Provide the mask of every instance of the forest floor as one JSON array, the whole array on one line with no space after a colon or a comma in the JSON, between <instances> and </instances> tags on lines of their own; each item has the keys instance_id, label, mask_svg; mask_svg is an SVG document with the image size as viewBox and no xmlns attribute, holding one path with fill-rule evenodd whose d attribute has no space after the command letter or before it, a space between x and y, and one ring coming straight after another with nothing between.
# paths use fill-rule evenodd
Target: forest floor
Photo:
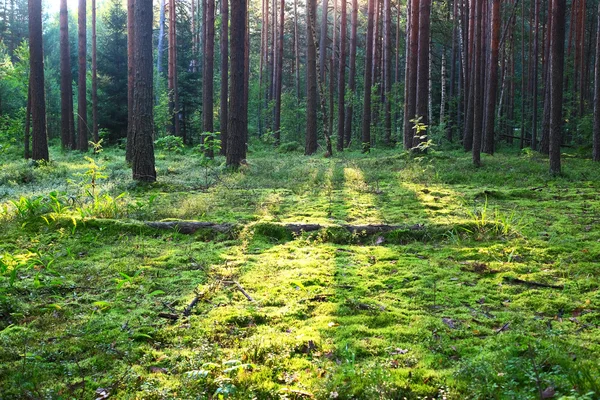
<instances>
[{"instance_id":1,"label":"forest floor","mask_svg":"<svg viewBox=\"0 0 600 400\"><path fill-rule=\"evenodd\" d=\"M593 399L600 394L600 166L575 155L564 155L564 176L550 177L545 157L507 149L492 157L483 156L483 168L472 168L469 155L459 151L439 151L417 159L396 150L375 150L368 156L349 152L329 158L278 153L260 145L252 145L248 165L235 174L219 166L205 166L197 152L157 152L158 183L148 186L133 184L122 150L109 149L89 159L52 148L50 164L35 167L17 158L0 157L0 398L74 398L165 399L174 398L351 399L443 398L447 399L536 398ZM178 219L237 224L225 233L202 229L192 234L153 229L140 222ZM388 224L406 227L382 234L348 233L338 225ZM328 227L312 233L291 234L282 227L286 223L317 223Z\"/></svg>"}]
</instances>

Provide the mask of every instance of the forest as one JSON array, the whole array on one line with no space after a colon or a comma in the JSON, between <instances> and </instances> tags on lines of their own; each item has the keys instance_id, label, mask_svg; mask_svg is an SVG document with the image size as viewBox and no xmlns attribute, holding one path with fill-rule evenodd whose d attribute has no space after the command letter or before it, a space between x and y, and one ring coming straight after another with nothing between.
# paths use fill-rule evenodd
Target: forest
<instances>
[{"instance_id":1,"label":"forest","mask_svg":"<svg viewBox=\"0 0 600 400\"><path fill-rule=\"evenodd\" d=\"M0 0L0 399L536 399L591 400L600 397L600 0Z\"/></svg>"}]
</instances>

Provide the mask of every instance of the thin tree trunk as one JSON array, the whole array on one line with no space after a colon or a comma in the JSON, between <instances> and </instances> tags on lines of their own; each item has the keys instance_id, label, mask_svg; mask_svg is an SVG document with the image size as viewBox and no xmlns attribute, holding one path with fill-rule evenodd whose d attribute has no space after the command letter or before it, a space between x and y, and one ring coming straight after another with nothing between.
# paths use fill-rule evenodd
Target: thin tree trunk
<instances>
[{"instance_id":1,"label":"thin tree trunk","mask_svg":"<svg viewBox=\"0 0 600 400\"><path fill-rule=\"evenodd\" d=\"M135 67L133 113L133 155L132 172L134 180L145 182L156 182L156 175L153 142L153 67L152 46L153 0L134 0L135 4L134 21L134 56Z\"/></svg>"},{"instance_id":2,"label":"thin tree trunk","mask_svg":"<svg viewBox=\"0 0 600 400\"><path fill-rule=\"evenodd\" d=\"M473 131L472 135L473 139L472 153L474 166L480 166L480 157L482 137L483 119L483 82L482 63L483 59L482 52L483 30L482 32L483 18L482 12L484 0L476 0L476 4L475 17L476 21L475 26L475 32L474 55L473 53L475 78L474 84L474 100Z\"/></svg>"},{"instance_id":3,"label":"thin tree trunk","mask_svg":"<svg viewBox=\"0 0 600 400\"><path fill-rule=\"evenodd\" d=\"M352 135L352 128L354 105L356 94L356 63L357 41L357 30L358 0L352 0L351 29L349 65L349 75L348 84L352 97L347 108L344 123L345 138L344 142L346 147L350 146Z\"/></svg>"},{"instance_id":4,"label":"thin tree trunk","mask_svg":"<svg viewBox=\"0 0 600 400\"><path fill-rule=\"evenodd\" d=\"M347 20L347 0L341 0L340 40L340 43L338 71L338 120L337 151L343 151L344 147L345 117L345 90L346 92L345 81L346 55Z\"/></svg>"},{"instance_id":5,"label":"thin tree trunk","mask_svg":"<svg viewBox=\"0 0 600 400\"><path fill-rule=\"evenodd\" d=\"M283 62L284 21L285 0L281 0L279 14L279 33L277 55L277 68L275 76L276 76L275 89L275 99L274 122L274 128L275 146L280 145L281 135L281 104L282 84Z\"/></svg>"},{"instance_id":6,"label":"thin tree trunk","mask_svg":"<svg viewBox=\"0 0 600 400\"><path fill-rule=\"evenodd\" d=\"M97 47L96 24L96 0L92 0L92 110L93 132L93 139L96 144L99 142L98 119L98 98L97 94L98 88L97 65Z\"/></svg>"},{"instance_id":7,"label":"thin tree trunk","mask_svg":"<svg viewBox=\"0 0 600 400\"><path fill-rule=\"evenodd\" d=\"M468 67L467 69L468 79L465 75L465 85L468 92L467 105L465 119L463 141L463 147L465 151L472 151L473 145L474 110L475 94L474 88L477 75L474 64L475 59L474 55L475 31L475 16L476 0L470 0L469 15L468 45L467 58Z\"/></svg>"},{"instance_id":8,"label":"thin tree trunk","mask_svg":"<svg viewBox=\"0 0 600 400\"><path fill-rule=\"evenodd\" d=\"M441 79L440 108L439 122L442 126L445 122L446 98L446 52L445 48L442 48L441 65L441 69L440 73ZM430 78L431 81L431 75Z\"/></svg>"},{"instance_id":9,"label":"thin tree trunk","mask_svg":"<svg viewBox=\"0 0 600 400\"><path fill-rule=\"evenodd\" d=\"M549 147L550 161L550 172L553 174L560 174L561 170L560 150L562 131L563 83L564 61L565 16L566 12L566 0L553 0L552 25L551 64L550 68L552 77L551 98L551 119Z\"/></svg>"},{"instance_id":10,"label":"thin tree trunk","mask_svg":"<svg viewBox=\"0 0 600 400\"><path fill-rule=\"evenodd\" d=\"M133 143L134 139L133 134L133 115L134 93L135 67L135 42L134 38L135 34L134 18L135 10L135 0L127 0L127 35L128 69L128 119L127 132L126 155L126 161L130 164L133 160L133 153L134 155Z\"/></svg>"},{"instance_id":11,"label":"thin tree trunk","mask_svg":"<svg viewBox=\"0 0 600 400\"><path fill-rule=\"evenodd\" d=\"M247 9L246 0L231 0L230 19L231 32L230 49L230 88L228 120L228 138L226 162L227 166L237 169L246 157L247 117L243 114L248 111L244 106L244 96L239 94L244 93L245 73L246 21L246 17Z\"/></svg>"},{"instance_id":12,"label":"thin tree trunk","mask_svg":"<svg viewBox=\"0 0 600 400\"><path fill-rule=\"evenodd\" d=\"M416 114L421 120L420 122L429 126L428 111L429 87L429 72L430 26L431 0L421 0L419 15L418 48L417 88L416 97ZM421 143L427 140L424 134L416 133L413 138L413 149Z\"/></svg>"},{"instance_id":13,"label":"thin tree trunk","mask_svg":"<svg viewBox=\"0 0 600 400\"><path fill-rule=\"evenodd\" d=\"M370 128L371 118L371 95L372 87L373 47L374 21L375 0L368 0L368 15L366 43L365 68L364 81L364 95L363 108L362 131L362 152L367 154L370 150L371 142Z\"/></svg>"},{"instance_id":14,"label":"thin tree trunk","mask_svg":"<svg viewBox=\"0 0 600 400\"><path fill-rule=\"evenodd\" d=\"M531 147L532 150L536 150L537 146L538 113L538 69L539 61L538 63L539 53L539 19L540 7L539 0L535 0L535 8L534 12L535 16L534 29L535 29L534 38L534 50L532 62L533 62L533 70L532 72L533 82L532 113L532 124Z\"/></svg>"},{"instance_id":15,"label":"thin tree trunk","mask_svg":"<svg viewBox=\"0 0 600 400\"><path fill-rule=\"evenodd\" d=\"M87 121L86 64L87 51L86 44L86 0L79 0L78 18L79 38L78 48L79 66L78 89L78 150L85 152L88 150L88 137L87 132L88 126Z\"/></svg>"},{"instance_id":16,"label":"thin tree trunk","mask_svg":"<svg viewBox=\"0 0 600 400\"><path fill-rule=\"evenodd\" d=\"M42 34L42 9L41 0L29 0L28 8L29 14L29 32L30 78L31 110L33 131L32 140L32 159L49 161L49 156L46 126L46 108L44 88L44 60Z\"/></svg>"},{"instance_id":17,"label":"thin tree trunk","mask_svg":"<svg viewBox=\"0 0 600 400\"><path fill-rule=\"evenodd\" d=\"M594 116L593 139L593 161L600 162L600 3L598 6L598 19L596 41L596 46L594 84L595 91L594 102Z\"/></svg>"},{"instance_id":18,"label":"thin tree trunk","mask_svg":"<svg viewBox=\"0 0 600 400\"><path fill-rule=\"evenodd\" d=\"M29 78L28 87L28 92L25 121L24 144L24 159L31 159L31 151L30 147L31 137L31 106L32 102L31 95L31 82Z\"/></svg>"},{"instance_id":19,"label":"thin tree trunk","mask_svg":"<svg viewBox=\"0 0 600 400\"><path fill-rule=\"evenodd\" d=\"M448 112L450 116L446 129L446 137L449 142L453 142L453 131L457 121L452 121L453 110L458 107L458 97L456 91L456 80L457 48L456 44L458 31L457 23L458 11L458 0L453 1L453 10L452 15L453 25L452 36L451 55L449 85L448 97L450 101L449 103ZM440 120L442 122L441 117Z\"/></svg>"},{"instance_id":20,"label":"thin tree trunk","mask_svg":"<svg viewBox=\"0 0 600 400\"><path fill-rule=\"evenodd\" d=\"M420 0L411 0L409 11L410 17L407 18L408 30L406 52L405 94L404 113L404 148L407 150L412 148L413 142L413 120L416 116L417 71L418 67L418 50L419 44L418 40L419 30L419 16Z\"/></svg>"},{"instance_id":21,"label":"thin tree trunk","mask_svg":"<svg viewBox=\"0 0 600 400\"><path fill-rule=\"evenodd\" d=\"M159 31L157 47L157 66L156 89L156 102L158 105L160 93L160 82L162 71L162 60L164 45L165 14L165 0L160 0L159 28ZM195 0L192 0L193 5Z\"/></svg>"},{"instance_id":22,"label":"thin tree trunk","mask_svg":"<svg viewBox=\"0 0 600 400\"><path fill-rule=\"evenodd\" d=\"M60 7L60 60L61 82L61 143L63 148L68 149L72 149L75 144L73 125L74 120L72 102L73 93L70 49L68 29L68 12L66 0L61 0Z\"/></svg>"},{"instance_id":23,"label":"thin tree trunk","mask_svg":"<svg viewBox=\"0 0 600 400\"><path fill-rule=\"evenodd\" d=\"M323 83L325 80L326 67L325 63L327 59L327 47L328 25L328 0L322 0L321 15L321 26L319 46L319 78ZM315 14L315 21L316 19L316 12Z\"/></svg>"},{"instance_id":24,"label":"thin tree trunk","mask_svg":"<svg viewBox=\"0 0 600 400\"><path fill-rule=\"evenodd\" d=\"M308 19L307 24L307 63L306 67L307 73L307 113L305 155L313 155L317 150L317 84L315 30L316 8L316 0L307 0L307 15Z\"/></svg>"},{"instance_id":25,"label":"thin tree trunk","mask_svg":"<svg viewBox=\"0 0 600 400\"><path fill-rule=\"evenodd\" d=\"M213 102L214 92L214 49L215 33L214 29L215 7L215 0L207 0L204 12L205 16L205 45L203 83L203 95L202 108L203 125L202 123L203 134L214 133L213 116L214 106ZM210 145L210 136L204 135L204 142L207 147L205 151L205 155L210 158L214 158L214 153Z\"/></svg>"},{"instance_id":26,"label":"thin tree trunk","mask_svg":"<svg viewBox=\"0 0 600 400\"><path fill-rule=\"evenodd\" d=\"M263 133L263 105L262 101L263 93L264 67L268 67L268 25L268 12L265 11L269 0L262 0L262 11L261 34L261 42L260 55L259 72L258 105L258 113L257 117L258 123L258 131L261 136ZM223 142L222 150L226 155L226 143Z\"/></svg>"},{"instance_id":27,"label":"thin tree trunk","mask_svg":"<svg viewBox=\"0 0 600 400\"><path fill-rule=\"evenodd\" d=\"M169 0L169 46L168 79L169 101L169 113L171 117L171 123L169 129L171 134L177 136L181 136L179 116L178 91L177 56L177 32L176 25L177 21L175 0ZM214 48L214 27L213 29L213 50Z\"/></svg>"},{"instance_id":28,"label":"thin tree trunk","mask_svg":"<svg viewBox=\"0 0 600 400\"><path fill-rule=\"evenodd\" d=\"M540 144L540 152L543 154L549 154L550 120L551 122L551 82L552 78L551 67L551 47L552 27L553 17L552 19L553 1L555 0L548 0L548 23L546 45L546 62L544 86L544 102L542 124L542 132Z\"/></svg>"},{"instance_id":29,"label":"thin tree trunk","mask_svg":"<svg viewBox=\"0 0 600 400\"><path fill-rule=\"evenodd\" d=\"M384 69L383 68L384 81L383 93L384 99L384 143L388 145L392 144L392 122L391 109L392 87L392 47L391 24L391 0L384 0L384 11L383 47Z\"/></svg>"},{"instance_id":30,"label":"thin tree trunk","mask_svg":"<svg viewBox=\"0 0 600 400\"><path fill-rule=\"evenodd\" d=\"M300 67L299 56L298 22L297 0L294 0L294 46L295 68L295 75L296 95L298 101L301 95L300 92Z\"/></svg>"},{"instance_id":31,"label":"thin tree trunk","mask_svg":"<svg viewBox=\"0 0 600 400\"><path fill-rule=\"evenodd\" d=\"M228 126L228 100L229 78L229 48L228 50L229 43L228 39L229 31L229 9L228 0L221 0L220 10L221 12L221 35L220 39L221 65L220 100L220 124L221 146L220 155L227 155ZM262 56L261 59L261 70L260 74L262 78ZM260 106L260 99L259 101L259 108Z\"/></svg>"},{"instance_id":32,"label":"thin tree trunk","mask_svg":"<svg viewBox=\"0 0 600 400\"><path fill-rule=\"evenodd\" d=\"M487 96L486 109L485 113L486 117L485 125L486 129L484 137L483 152L490 154L494 154L495 112L497 94L499 45L500 35L500 21L501 17L500 10L500 0L492 0L491 17L492 20L490 36L490 61L487 70L489 74L487 81Z\"/></svg>"}]
</instances>

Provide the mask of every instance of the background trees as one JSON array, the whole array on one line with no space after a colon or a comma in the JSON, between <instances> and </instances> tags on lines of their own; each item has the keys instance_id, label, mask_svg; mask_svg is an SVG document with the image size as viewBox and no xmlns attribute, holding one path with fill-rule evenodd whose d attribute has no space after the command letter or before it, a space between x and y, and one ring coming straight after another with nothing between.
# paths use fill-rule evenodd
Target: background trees
<instances>
[{"instance_id":1,"label":"background trees","mask_svg":"<svg viewBox=\"0 0 600 400\"><path fill-rule=\"evenodd\" d=\"M244 96L252 112L248 117L248 134L287 149L304 145L306 154L314 154L331 136L338 151L349 145L362 149L402 141L406 149L431 145L460 146L473 153L473 163L480 164L480 152L493 153L498 145L528 146L545 154L550 150L550 128L553 81L551 47L553 35L552 0L512 0L504 2L478 0L437 2L413 0L401 4L385 0L366 2L334 0L301 2L264 0L247 2L245 74ZM97 69L93 68L93 47L85 20L91 2L80 0L81 12L59 13L61 4L44 9L46 25L42 33L46 52L47 125L50 138L59 137L64 147L87 148L87 136L96 130L108 145L123 141L133 123L127 120L132 113L134 55L125 53L125 42L134 40L134 32L127 28L127 14L133 15L132 0L129 14L120 0L97 0ZM222 155L227 155L231 67L229 62L230 24L227 17L228 1L169 0L164 9L169 15L153 29L153 63L157 65L154 122L156 138L170 134L180 136L186 144L200 144L204 132L222 132ZM596 1L578 1L565 3L562 132L559 145L592 147L595 73ZM27 38L28 17L27 0L16 0L0 3L0 53L5 60L0 88L0 113L22 125L14 141L23 144L29 70L18 66L30 63L19 48ZM97 123L87 124L88 117L93 119L94 90L88 91L87 70L97 70ZM414 119L420 117L427 134L414 141ZM78 130L69 129L69 118L77 119ZM78 94L76 103L69 91L76 89ZM157 0L152 3L158 12L162 2ZM75 29L75 18L79 19L78 39ZM77 117L69 117L70 108ZM126 155L131 162L131 148Z\"/></svg>"}]
</instances>

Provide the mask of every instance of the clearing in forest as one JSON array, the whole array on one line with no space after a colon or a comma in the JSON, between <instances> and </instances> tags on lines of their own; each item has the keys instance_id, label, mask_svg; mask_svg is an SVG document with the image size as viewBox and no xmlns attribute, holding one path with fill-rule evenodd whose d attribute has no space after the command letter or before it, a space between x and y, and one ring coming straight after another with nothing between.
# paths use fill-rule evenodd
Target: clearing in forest
<instances>
[{"instance_id":1,"label":"clearing in forest","mask_svg":"<svg viewBox=\"0 0 600 400\"><path fill-rule=\"evenodd\" d=\"M592 399L599 395L600 313L600 185L597 166L576 157L566 157L563 177L549 177L545 159L510 152L485 158L482 169L470 167L470 157L460 152L436 153L418 158L379 149L368 156L351 153L328 159L285 154L255 147L242 171L233 174L218 167L203 167L191 151L180 154L157 153L158 183L147 187L132 183L122 151L111 149L89 160L53 149L52 162L33 168L24 161L3 161L0 173L0 393L2 398L363 398L539 398L545 396ZM180 220L232 224L228 229L200 229L192 233L150 227L143 222ZM385 233L347 229L349 225L393 225L397 228ZM291 232L286 224L321 224L323 228L312 232Z\"/></svg>"}]
</instances>

